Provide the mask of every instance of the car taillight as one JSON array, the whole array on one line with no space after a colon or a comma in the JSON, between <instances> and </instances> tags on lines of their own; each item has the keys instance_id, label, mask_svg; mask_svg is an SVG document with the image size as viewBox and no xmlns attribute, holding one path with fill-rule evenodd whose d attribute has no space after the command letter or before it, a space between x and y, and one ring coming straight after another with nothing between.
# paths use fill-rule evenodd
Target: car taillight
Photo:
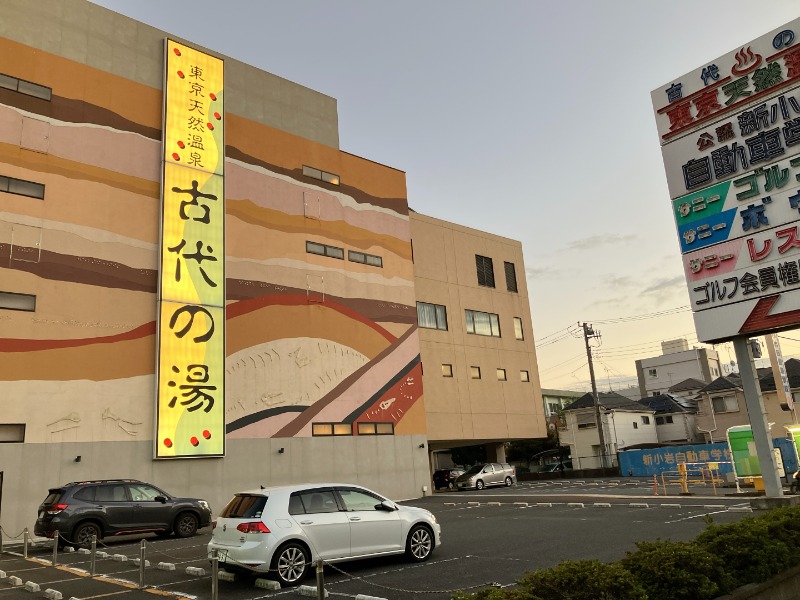
<instances>
[{"instance_id":1,"label":"car taillight","mask_svg":"<svg viewBox=\"0 0 800 600\"><path fill-rule=\"evenodd\" d=\"M266 525L262 521L253 522L241 523L237 526L237 530L244 533L270 533L270 531Z\"/></svg>"},{"instance_id":2,"label":"car taillight","mask_svg":"<svg viewBox=\"0 0 800 600\"><path fill-rule=\"evenodd\" d=\"M68 504L58 503L60 504L51 505L47 510L47 514L53 515L58 514L67 508L68 508Z\"/></svg>"},{"instance_id":3,"label":"car taillight","mask_svg":"<svg viewBox=\"0 0 800 600\"><path fill-rule=\"evenodd\" d=\"M213 520L212 523L212 529L215 529L217 525L217 521L215 520Z\"/></svg>"}]
</instances>

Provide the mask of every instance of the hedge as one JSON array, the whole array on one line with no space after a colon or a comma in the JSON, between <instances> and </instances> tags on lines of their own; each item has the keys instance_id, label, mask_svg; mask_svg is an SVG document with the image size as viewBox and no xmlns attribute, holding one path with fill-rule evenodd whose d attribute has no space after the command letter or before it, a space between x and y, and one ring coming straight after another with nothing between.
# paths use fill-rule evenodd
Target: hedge
<instances>
[{"instance_id":1,"label":"hedge","mask_svg":"<svg viewBox=\"0 0 800 600\"><path fill-rule=\"evenodd\" d=\"M637 543L637 550L626 554L626 558L606 564L596 560L565 561L552 568L526 572L517 582L517 587L485 589L473 594L460 592L453 595L453 600L712 600L748 583L760 583L800 563L800 507L785 507L772 510L760 516L749 516L735 523L717 525L707 517L707 529L691 542L675 542L668 539Z\"/></svg>"}]
</instances>

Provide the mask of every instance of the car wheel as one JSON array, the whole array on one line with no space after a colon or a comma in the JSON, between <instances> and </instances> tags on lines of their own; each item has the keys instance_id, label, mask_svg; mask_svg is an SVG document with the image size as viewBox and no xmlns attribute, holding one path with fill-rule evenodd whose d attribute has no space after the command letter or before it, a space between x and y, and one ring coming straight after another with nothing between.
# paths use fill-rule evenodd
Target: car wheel
<instances>
[{"instance_id":1,"label":"car wheel","mask_svg":"<svg viewBox=\"0 0 800 600\"><path fill-rule=\"evenodd\" d=\"M193 536L197 531L199 523L197 516L192 513L184 512L178 515L174 523L173 529L177 537L182 538Z\"/></svg>"},{"instance_id":2,"label":"car wheel","mask_svg":"<svg viewBox=\"0 0 800 600\"><path fill-rule=\"evenodd\" d=\"M507 476L505 480L505 483L506 487L510 487L513 483L513 481L511 477L509 476Z\"/></svg>"},{"instance_id":3,"label":"car wheel","mask_svg":"<svg viewBox=\"0 0 800 600\"><path fill-rule=\"evenodd\" d=\"M448 482L447 487L450 491L451 490L454 488L454 483L452 482Z\"/></svg>"},{"instance_id":4,"label":"car wheel","mask_svg":"<svg viewBox=\"0 0 800 600\"><path fill-rule=\"evenodd\" d=\"M295 542L291 542L279 548L274 555L272 563L272 570L277 580L284 586L293 586L299 584L306 576L310 567L310 559L307 550L301 545Z\"/></svg>"},{"instance_id":5,"label":"car wheel","mask_svg":"<svg viewBox=\"0 0 800 600\"><path fill-rule=\"evenodd\" d=\"M485 486L484 482L482 480L478 480L476 483L476 489L479 490L483 490Z\"/></svg>"},{"instance_id":6,"label":"car wheel","mask_svg":"<svg viewBox=\"0 0 800 600\"><path fill-rule=\"evenodd\" d=\"M427 560L430 556L432 552L434 543L431 531L425 525L417 525L411 529L408 536L406 546L406 554L411 561L416 562L422 562Z\"/></svg>"},{"instance_id":7,"label":"car wheel","mask_svg":"<svg viewBox=\"0 0 800 600\"><path fill-rule=\"evenodd\" d=\"M102 533L100 526L93 522L85 522L78 525L74 531L72 537L74 544L81 548L90 548L93 536L96 536L97 540L101 539Z\"/></svg>"}]
</instances>

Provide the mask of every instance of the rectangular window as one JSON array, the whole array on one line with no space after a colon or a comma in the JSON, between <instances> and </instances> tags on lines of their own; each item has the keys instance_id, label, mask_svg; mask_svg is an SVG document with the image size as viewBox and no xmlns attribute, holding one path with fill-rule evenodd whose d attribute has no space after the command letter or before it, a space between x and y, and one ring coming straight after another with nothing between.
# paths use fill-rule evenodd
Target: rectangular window
<instances>
[{"instance_id":1,"label":"rectangular window","mask_svg":"<svg viewBox=\"0 0 800 600\"><path fill-rule=\"evenodd\" d=\"M447 321L446 306L422 302L417 302L418 327L444 330L448 330Z\"/></svg>"},{"instance_id":2,"label":"rectangular window","mask_svg":"<svg viewBox=\"0 0 800 600\"><path fill-rule=\"evenodd\" d=\"M48 87L37 84L4 74L0 74L0 87L45 100L50 102L52 95L52 89Z\"/></svg>"},{"instance_id":3,"label":"rectangular window","mask_svg":"<svg viewBox=\"0 0 800 600\"><path fill-rule=\"evenodd\" d=\"M650 418L647 416L642 416L641 419L643 424L648 425L650 424Z\"/></svg>"},{"instance_id":4,"label":"rectangular window","mask_svg":"<svg viewBox=\"0 0 800 600\"><path fill-rule=\"evenodd\" d=\"M739 411L739 406L737 398L733 396L729 397L711 397L713 410L716 413L731 412L735 412Z\"/></svg>"},{"instance_id":5,"label":"rectangular window","mask_svg":"<svg viewBox=\"0 0 800 600\"><path fill-rule=\"evenodd\" d=\"M0 192L4 192L40 199L44 199L44 194L45 188L44 184L4 176L0 176Z\"/></svg>"},{"instance_id":6,"label":"rectangular window","mask_svg":"<svg viewBox=\"0 0 800 600\"><path fill-rule=\"evenodd\" d=\"M308 241L306 243L306 249L307 253L330 257L343 260L344 258L344 249L342 248L319 243Z\"/></svg>"},{"instance_id":7,"label":"rectangular window","mask_svg":"<svg viewBox=\"0 0 800 600\"><path fill-rule=\"evenodd\" d=\"M36 305L36 296L34 295L23 294L8 292L0 292L0 309L15 310L32 312L35 311Z\"/></svg>"},{"instance_id":8,"label":"rectangular window","mask_svg":"<svg viewBox=\"0 0 800 600\"><path fill-rule=\"evenodd\" d=\"M492 259L484 256L476 255L476 266L477 270L478 284L482 286L494 288L495 284Z\"/></svg>"},{"instance_id":9,"label":"rectangular window","mask_svg":"<svg viewBox=\"0 0 800 600\"><path fill-rule=\"evenodd\" d=\"M453 377L453 369L451 364L442 364L442 376L445 377Z\"/></svg>"},{"instance_id":10,"label":"rectangular window","mask_svg":"<svg viewBox=\"0 0 800 600\"><path fill-rule=\"evenodd\" d=\"M352 435L352 425L347 423L312 423L312 436L348 436Z\"/></svg>"},{"instance_id":11,"label":"rectangular window","mask_svg":"<svg viewBox=\"0 0 800 600\"><path fill-rule=\"evenodd\" d=\"M381 267L383 266L382 261L382 257L352 250L348 250L348 261L355 262L372 266Z\"/></svg>"},{"instance_id":12,"label":"rectangular window","mask_svg":"<svg viewBox=\"0 0 800 600\"><path fill-rule=\"evenodd\" d=\"M359 435L394 435L393 423L390 422L386 423L359 422L357 425Z\"/></svg>"},{"instance_id":13,"label":"rectangular window","mask_svg":"<svg viewBox=\"0 0 800 600\"><path fill-rule=\"evenodd\" d=\"M26 425L24 424L0 424L0 443L20 443L24 442Z\"/></svg>"},{"instance_id":14,"label":"rectangular window","mask_svg":"<svg viewBox=\"0 0 800 600\"><path fill-rule=\"evenodd\" d=\"M648 373L650 377L657 377L657 369L653 368L648 370Z\"/></svg>"},{"instance_id":15,"label":"rectangular window","mask_svg":"<svg viewBox=\"0 0 800 600\"><path fill-rule=\"evenodd\" d=\"M657 418L656 416L656 425L663 425L664 423L664 417L662 417L658 416Z\"/></svg>"},{"instance_id":16,"label":"rectangular window","mask_svg":"<svg viewBox=\"0 0 800 600\"><path fill-rule=\"evenodd\" d=\"M673 423L673 417L671 416L666 416L665 418L665 422L669 424Z\"/></svg>"},{"instance_id":17,"label":"rectangular window","mask_svg":"<svg viewBox=\"0 0 800 600\"><path fill-rule=\"evenodd\" d=\"M578 429L591 428L596 428L595 414L588 412L585 413L580 413L576 414L576 419Z\"/></svg>"},{"instance_id":18,"label":"rectangular window","mask_svg":"<svg viewBox=\"0 0 800 600\"><path fill-rule=\"evenodd\" d=\"M481 379L481 374L480 367L476 366L471 366L470 369L470 375L472 379Z\"/></svg>"},{"instance_id":19,"label":"rectangular window","mask_svg":"<svg viewBox=\"0 0 800 600\"><path fill-rule=\"evenodd\" d=\"M520 381L523 382L529 382L530 380L529 371L525 370L521 370L520 373Z\"/></svg>"},{"instance_id":20,"label":"rectangular window","mask_svg":"<svg viewBox=\"0 0 800 600\"><path fill-rule=\"evenodd\" d=\"M638 429L638 424L637 422L633 422L632 425L633 425L633 429Z\"/></svg>"},{"instance_id":21,"label":"rectangular window","mask_svg":"<svg viewBox=\"0 0 800 600\"><path fill-rule=\"evenodd\" d=\"M513 318L514 323L514 327L515 337L516 340L524 340L524 336L523 329L522 319L518 317Z\"/></svg>"},{"instance_id":22,"label":"rectangular window","mask_svg":"<svg viewBox=\"0 0 800 600\"><path fill-rule=\"evenodd\" d=\"M506 381L507 379L506 370L501 368L497 368L496 371L497 375L497 379L500 381Z\"/></svg>"},{"instance_id":23,"label":"rectangular window","mask_svg":"<svg viewBox=\"0 0 800 600\"><path fill-rule=\"evenodd\" d=\"M335 185L340 185L340 180L339 176L325 171L304 165L303 168L303 175L309 177Z\"/></svg>"},{"instance_id":24,"label":"rectangular window","mask_svg":"<svg viewBox=\"0 0 800 600\"><path fill-rule=\"evenodd\" d=\"M488 313L466 309L465 311L466 327L467 333L495 337L501 337L499 322L499 315L492 313Z\"/></svg>"},{"instance_id":25,"label":"rectangular window","mask_svg":"<svg viewBox=\"0 0 800 600\"><path fill-rule=\"evenodd\" d=\"M509 262L504 262L504 266L507 286L507 291L517 293L518 291L517 282L514 263Z\"/></svg>"}]
</instances>

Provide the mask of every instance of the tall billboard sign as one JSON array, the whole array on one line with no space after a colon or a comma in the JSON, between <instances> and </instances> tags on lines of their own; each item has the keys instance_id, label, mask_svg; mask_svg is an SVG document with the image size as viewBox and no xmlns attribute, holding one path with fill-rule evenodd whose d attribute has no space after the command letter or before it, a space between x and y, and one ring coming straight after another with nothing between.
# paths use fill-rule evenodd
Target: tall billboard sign
<instances>
[{"instance_id":1,"label":"tall billboard sign","mask_svg":"<svg viewBox=\"0 0 800 600\"><path fill-rule=\"evenodd\" d=\"M165 43L165 63L161 251L157 328L158 332L156 429L154 442L156 458L223 457L225 448L224 374L225 358L225 256L223 60L168 39Z\"/></svg>"},{"instance_id":2,"label":"tall billboard sign","mask_svg":"<svg viewBox=\"0 0 800 600\"><path fill-rule=\"evenodd\" d=\"M651 92L679 244L698 338L705 343L793 328L800 324L800 18L789 23L734 50Z\"/></svg>"}]
</instances>

